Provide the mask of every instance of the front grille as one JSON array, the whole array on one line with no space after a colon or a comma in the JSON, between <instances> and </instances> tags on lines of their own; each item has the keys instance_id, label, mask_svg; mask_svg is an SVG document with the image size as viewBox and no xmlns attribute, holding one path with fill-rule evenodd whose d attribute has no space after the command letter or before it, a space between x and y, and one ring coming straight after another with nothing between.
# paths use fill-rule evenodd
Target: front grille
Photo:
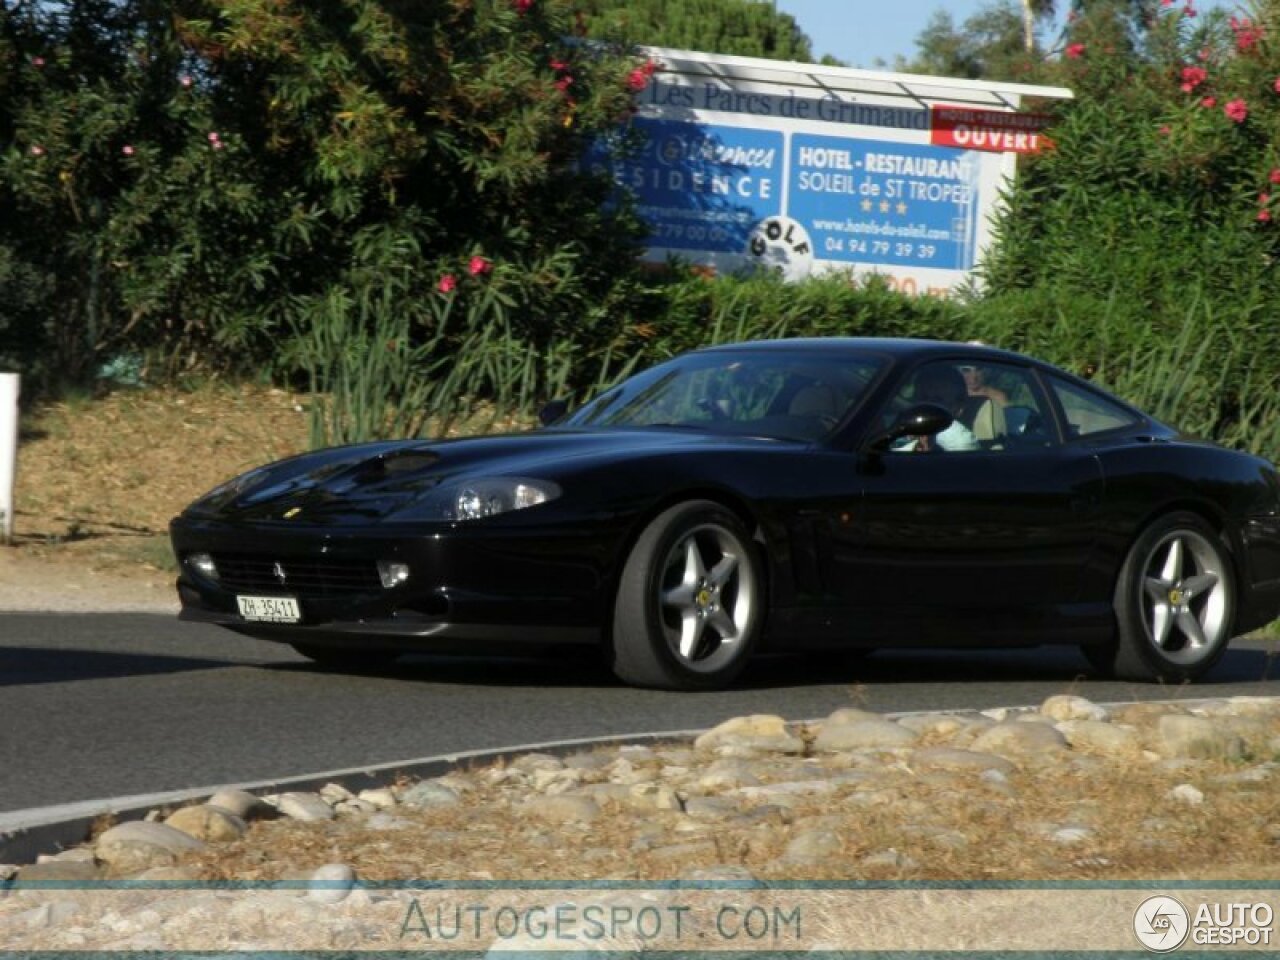
<instances>
[{"instance_id":1,"label":"front grille","mask_svg":"<svg viewBox=\"0 0 1280 960\"><path fill-rule=\"evenodd\" d=\"M375 561L326 558L277 558L216 553L213 557L221 584L231 592L278 594L282 592L298 596L325 597L363 593L375 593L382 590L381 582Z\"/></svg>"}]
</instances>

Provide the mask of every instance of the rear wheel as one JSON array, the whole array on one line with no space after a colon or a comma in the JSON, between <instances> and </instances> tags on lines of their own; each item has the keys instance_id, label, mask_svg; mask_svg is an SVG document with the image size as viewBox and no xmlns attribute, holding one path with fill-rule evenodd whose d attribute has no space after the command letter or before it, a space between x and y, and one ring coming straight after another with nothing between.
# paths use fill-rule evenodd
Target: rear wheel
<instances>
[{"instance_id":1,"label":"rear wheel","mask_svg":"<svg viewBox=\"0 0 1280 960\"><path fill-rule=\"evenodd\" d=\"M295 651L319 665L329 669L354 672L377 669L389 665L399 656L396 651L357 649L300 643L289 644Z\"/></svg>"},{"instance_id":2,"label":"rear wheel","mask_svg":"<svg viewBox=\"0 0 1280 960\"><path fill-rule=\"evenodd\" d=\"M765 620L762 567L748 533L736 515L717 503L699 500L683 502L663 512L645 529L631 551L621 577L615 605L613 627L613 671L623 680L634 685L672 689L715 689L727 685L741 672Z\"/></svg>"},{"instance_id":3,"label":"rear wheel","mask_svg":"<svg viewBox=\"0 0 1280 960\"><path fill-rule=\"evenodd\" d=\"M1220 536L1200 516L1180 511L1161 518L1147 527L1133 544L1120 571L1113 596L1118 630L1113 659L1114 672L1121 678L1178 682L1195 679L1207 672L1223 654L1231 635L1234 616L1235 586L1229 554ZM1100 656L1107 648L1085 650L1096 667Z\"/></svg>"}]
</instances>

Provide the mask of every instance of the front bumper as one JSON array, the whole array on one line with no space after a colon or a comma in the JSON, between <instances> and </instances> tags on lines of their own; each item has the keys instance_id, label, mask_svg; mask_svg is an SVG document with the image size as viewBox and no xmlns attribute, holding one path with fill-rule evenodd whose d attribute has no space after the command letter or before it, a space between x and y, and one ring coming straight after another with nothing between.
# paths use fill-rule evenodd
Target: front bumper
<instances>
[{"instance_id":1,"label":"front bumper","mask_svg":"<svg viewBox=\"0 0 1280 960\"><path fill-rule=\"evenodd\" d=\"M180 517L171 524L171 537L181 570L177 585L183 620L218 624L267 639L337 645L369 645L368 637L395 648L437 649L480 642L589 643L598 641L612 605L613 540L597 528L565 530L477 523L416 527L372 526L366 529L301 529L291 525L238 525ZM374 569L379 561L408 564L409 577L391 588L369 581L336 590L311 586L293 589L287 572L302 564L332 563ZM281 569L280 582L229 585L199 573L184 561L193 552L249 560L262 569ZM239 612L237 595L292 597L297 600L301 620L289 624L246 620Z\"/></svg>"}]
</instances>

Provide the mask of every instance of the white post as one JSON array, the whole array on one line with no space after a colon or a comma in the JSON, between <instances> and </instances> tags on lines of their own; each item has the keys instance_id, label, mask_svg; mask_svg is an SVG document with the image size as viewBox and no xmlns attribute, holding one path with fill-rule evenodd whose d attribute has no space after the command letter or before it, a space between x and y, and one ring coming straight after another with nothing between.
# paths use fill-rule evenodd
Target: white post
<instances>
[{"instance_id":1,"label":"white post","mask_svg":"<svg viewBox=\"0 0 1280 960\"><path fill-rule=\"evenodd\" d=\"M7 545L12 542L13 530L14 495L19 417L19 401L20 378L17 373L0 373L0 541Z\"/></svg>"}]
</instances>

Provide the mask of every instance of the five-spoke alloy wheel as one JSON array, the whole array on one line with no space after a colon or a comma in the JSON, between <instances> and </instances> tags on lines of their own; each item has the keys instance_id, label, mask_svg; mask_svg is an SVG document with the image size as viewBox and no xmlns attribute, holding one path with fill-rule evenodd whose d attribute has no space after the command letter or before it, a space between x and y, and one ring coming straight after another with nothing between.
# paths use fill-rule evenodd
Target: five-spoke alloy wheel
<instances>
[{"instance_id":1,"label":"five-spoke alloy wheel","mask_svg":"<svg viewBox=\"0 0 1280 960\"><path fill-rule=\"evenodd\" d=\"M1114 599L1118 630L1114 653L1114 671L1127 679L1179 681L1195 679L1209 670L1223 653L1231 636L1234 616L1235 587L1230 555L1220 536L1198 515L1178 511L1158 519L1143 531L1131 548L1117 580ZM1089 659L1104 658L1113 650L1094 648Z\"/></svg>"},{"instance_id":2,"label":"five-spoke alloy wheel","mask_svg":"<svg viewBox=\"0 0 1280 960\"><path fill-rule=\"evenodd\" d=\"M686 501L663 512L650 523L635 543L621 576L614 612L612 653L615 673L631 684L672 689L708 689L726 686L741 670L762 626L764 597L761 567L749 534L735 513L712 501Z\"/></svg>"}]
</instances>

